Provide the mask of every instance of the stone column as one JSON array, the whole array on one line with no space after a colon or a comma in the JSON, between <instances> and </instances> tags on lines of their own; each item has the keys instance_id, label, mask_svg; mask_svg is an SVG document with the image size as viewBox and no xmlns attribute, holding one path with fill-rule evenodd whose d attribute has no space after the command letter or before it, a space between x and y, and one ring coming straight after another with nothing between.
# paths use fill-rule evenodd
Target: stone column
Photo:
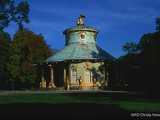
<instances>
[{"instance_id":1,"label":"stone column","mask_svg":"<svg viewBox=\"0 0 160 120\"><path fill-rule=\"evenodd\" d=\"M46 83L44 75L44 68L41 68L41 80L40 87L42 88L46 88Z\"/></svg>"},{"instance_id":2,"label":"stone column","mask_svg":"<svg viewBox=\"0 0 160 120\"><path fill-rule=\"evenodd\" d=\"M64 88L66 88L66 73L65 66L63 72L64 70Z\"/></svg>"},{"instance_id":3,"label":"stone column","mask_svg":"<svg viewBox=\"0 0 160 120\"><path fill-rule=\"evenodd\" d=\"M108 65L105 61L104 65L105 67L104 73L105 71L105 86L108 87L109 77Z\"/></svg>"},{"instance_id":4,"label":"stone column","mask_svg":"<svg viewBox=\"0 0 160 120\"><path fill-rule=\"evenodd\" d=\"M54 83L54 70L53 65L50 65L50 80L51 88L55 88L56 87Z\"/></svg>"},{"instance_id":5,"label":"stone column","mask_svg":"<svg viewBox=\"0 0 160 120\"><path fill-rule=\"evenodd\" d=\"M67 76L68 78L67 74L66 65L64 68L64 88L67 89L67 83L68 85L67 80L68 79Z\"/></svg>"},{"instance_id":6,"label":"stone column","mask_svg":"<svg viewBox=\"0 0 160 120\"><path fill-rule=\"evenodd\" d=\"M71 65L69 63L68 68L68 70L67 75L68 73L67 77L68 75L67 80L67 90L71 89L70 88L71 75L71 71L70 67Z\"/></svg>"}]
</instances>

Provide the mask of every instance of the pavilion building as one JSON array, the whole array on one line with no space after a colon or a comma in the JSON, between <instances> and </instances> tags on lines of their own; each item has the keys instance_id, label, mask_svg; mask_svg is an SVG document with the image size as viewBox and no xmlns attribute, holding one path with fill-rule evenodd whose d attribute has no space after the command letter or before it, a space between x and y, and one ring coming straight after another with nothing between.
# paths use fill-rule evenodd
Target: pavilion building
<instances>
[{"instance_id":1,"label":"pavilion building","mask_svg":"<svg viewBox=\"0 0 160 120\"><path fill-rule=\"evenodd\" d=\"M40 86L42 88L54 88L75 89L95 89L107 87L109 83L109 73L107 70L107 63L111 61L114 61L114 57L105 51L97 45L96 40L98 32L95 28L87 26L84 24L84 20L85 16L81 15L78 19L77 21L77 25L74 27L67 29L63 32L65 36L65 47L61 50L46 60L43 68L41 81Z\"/></svg>"}]
</instances>

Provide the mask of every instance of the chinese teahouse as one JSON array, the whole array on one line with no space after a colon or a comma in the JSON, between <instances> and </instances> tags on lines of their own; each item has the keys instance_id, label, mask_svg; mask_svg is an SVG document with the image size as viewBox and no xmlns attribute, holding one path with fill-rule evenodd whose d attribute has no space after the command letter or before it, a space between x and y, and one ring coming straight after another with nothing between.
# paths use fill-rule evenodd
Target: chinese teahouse
<instances>
[{"instance_id":1,"label":"chinese teahouse","mask_svg":"<svg viewBox=\"0 0 160 120\"><path fill-rule=\"evenodd\" d=\"M95 28L91 27L85 25L84 20L85 16L81 15L78 19L75 27L67 29L63 32L65 36L65 47L61 50L52 56L47 59L45 66L47 67L43 67L42 78L40 85L41 88L54 88L75 89L95 89L107 87L109 83L108 82L109 77L108 79L109 74L107 70L107 62L115 60L112 56L97 45L96 40L98 32Z\"/></svg>"}]
</instances>

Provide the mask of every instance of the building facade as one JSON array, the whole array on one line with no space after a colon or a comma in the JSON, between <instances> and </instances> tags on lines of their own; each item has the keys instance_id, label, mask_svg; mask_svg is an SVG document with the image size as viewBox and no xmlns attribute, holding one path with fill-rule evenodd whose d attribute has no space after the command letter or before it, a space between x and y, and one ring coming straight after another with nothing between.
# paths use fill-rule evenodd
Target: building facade
<instances>
[{"instance_id":1,"label":"building facade","mask_svg":"<svg viewBox=\"0 0 160 120\"><path fill-rule=\"evenodd\" d=\"M42 77L40 85L41 88L54 88L75 89L97 89L104 88L108 86L109 74L107 67L108 62L113 61L114 61L114 57L113 57L97 45L96 40L98 32L95 28L87 26L84 24L84 20L85 16L82 15L78 18L76 26L71 28L67 29L63 32L65 36L65 47L61 50L52 56L47 59L43 65L42 70Z\"/></svg>"}]
</instances>

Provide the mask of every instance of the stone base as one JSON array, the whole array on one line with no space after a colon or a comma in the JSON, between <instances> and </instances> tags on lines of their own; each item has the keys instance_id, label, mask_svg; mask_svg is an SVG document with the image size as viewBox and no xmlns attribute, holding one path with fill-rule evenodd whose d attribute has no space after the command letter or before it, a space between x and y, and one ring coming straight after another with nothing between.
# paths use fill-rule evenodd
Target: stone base
<instances>
[{"instance_id":1,"label":"stone base","mask_svg":"<svg viewBox=\"0 0 160 120\"><path fill-rule=\"evenodd\" d=\"M70 85L70 88L68 89L73 90L90 90L97 89L99 88L95 85L97 84L89 83L83 83L85 82L81 83L80 85Z\"/></svg>"}]
</instances>

